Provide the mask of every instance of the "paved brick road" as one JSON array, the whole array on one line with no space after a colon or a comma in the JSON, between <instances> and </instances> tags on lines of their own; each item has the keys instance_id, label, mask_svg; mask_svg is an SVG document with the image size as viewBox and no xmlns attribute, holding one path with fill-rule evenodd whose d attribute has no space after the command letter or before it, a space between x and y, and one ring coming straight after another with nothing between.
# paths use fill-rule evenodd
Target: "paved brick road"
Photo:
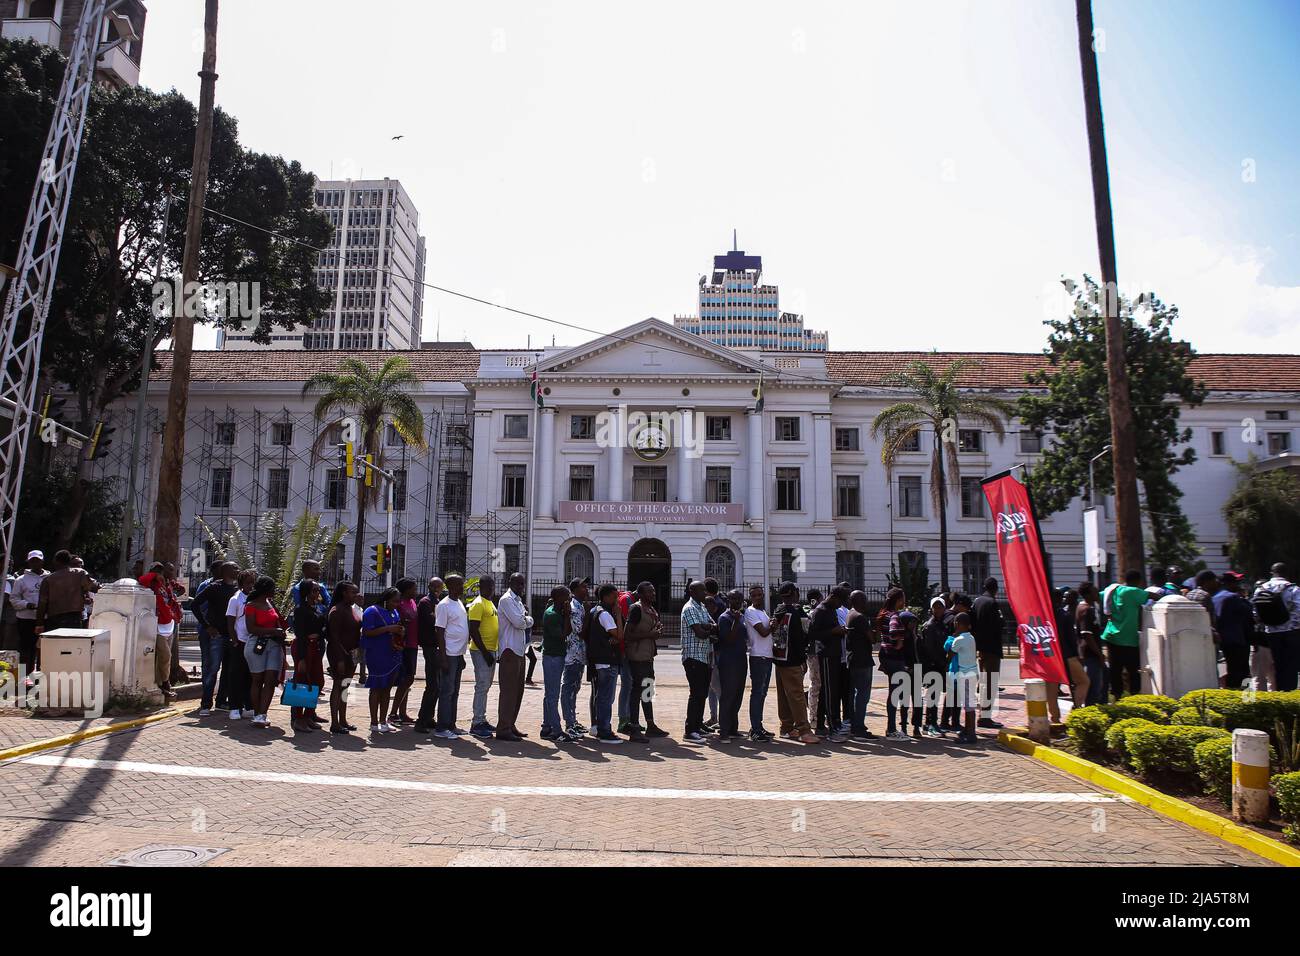
<instances>
[{"instance_id":1,"label":"paved brick road","mask_svg":"<svg viewBox=\"0 0 1300 956\"><path fill-rule=\"evenodd\" d=\"M287 711L273 710L273 730L256 731L245 722L185 716L0 766L0 864L99 864L146 844L199 844L229 848L210 865L318 861L335 864L669 863L830 861L905 864L1022 863L1152 865L1265 865L1263 860L1105 793L1039 762L1004 751L988 738L969 748L939 742L843 744L807 747L790 743L688 745L672 739L648 745L558 747L536 739L542 691L528 690L520 726L534 735L520 744L465 739L433 742L409 732L377 739L287 733ZM656 701L661 724L680 735L686 692L669 681ZM353 722L364 725L364 691L354 692ZM881 734L884 717L876 706L870 723ZM93 762L80 766L54 765L64 757ZM464 689L460 713L468 715L469 689Z\"/></svg>"}]
</instances>

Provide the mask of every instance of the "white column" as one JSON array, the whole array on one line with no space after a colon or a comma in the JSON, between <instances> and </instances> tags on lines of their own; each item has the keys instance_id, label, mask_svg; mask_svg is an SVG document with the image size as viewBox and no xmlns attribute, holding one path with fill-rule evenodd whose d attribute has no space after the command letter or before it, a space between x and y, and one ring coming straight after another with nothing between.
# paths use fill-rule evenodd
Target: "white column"
<instances>
[{"instance_id":1,"label":"white column","mask_svg":"<svg viewBox=\"0 0 1300 956\"><path fill-rule=\"evenodd\" d=\"M834 489L831 465L832 452L831 447L831 429L830 414L813 414L813 445L811 463L811 469L813 480L810 491L813 495L814 505L814 521L819 522L829 522L833 519L831 506Z\"/></svg>"},{"instance_id":2,"label":"white column","mask_svg":"<svg viewBox=\"0 0 1300 956\"><path fill-rule=\"evenodd\" d=\"M620 406L609 406L609 412L613 420L612 440L606 453L608 483L606 493L606 501L620 501L623 496L623 477L625 424L622 417Z\"/></svg>"},{"instance_id":3,"label":"white column","mask_svg":"<svg viewBox=\"0 0 1300 956\"><path fill-rule=\"evenodd\" d=\"M555 449L555 429L557 418L555 408L547 406L540 409L537 417L538 439L538 460L536 465L538 472L536 515L541 517L554 518L553 504L555 469L554 453Z\"/></svg>"},{"instance_id":4,"label":"white column","mask_svg":"<svg viewBox=\"0 0 1300 956\"><path fill-rule=\"evenodd\" d=\"M476 410L474 414L473 447L473 472L471 478L471 514L484 515L488 510L488 488L493 482L489 470L492 459L491 450L491 427L492 415L490 411Z\"/></svg>"},{"instance_id":5,"label":"white column","mask_svg":"<svg viewBox=\"0 0 1300 956\"><path fill-rule=\"evenodd\" d=\"M679 502L687 503L695 501L693 476L695 460L689 454L685 442L687 434L679 436L684 442L676 448L677 460L677 498ZM681 407L680 411L684 417L689 417L691 423L683 427L692 430L689 437L693 440L699 437L694 433L694 409L687 407Z\"/></svg>"},{"instance_id":6,"label":"white column","mask_svg":"<svg viewBox=\"0 0 1300 956\"><path fill-rule=\"evenodd\" d=\"M748 414L748 496L745 518L751 521L758 520L765 521L764 504L764 484L766 480L764 473L764 450L763 415L750 410Z\"/></svg>"}]
</instances>

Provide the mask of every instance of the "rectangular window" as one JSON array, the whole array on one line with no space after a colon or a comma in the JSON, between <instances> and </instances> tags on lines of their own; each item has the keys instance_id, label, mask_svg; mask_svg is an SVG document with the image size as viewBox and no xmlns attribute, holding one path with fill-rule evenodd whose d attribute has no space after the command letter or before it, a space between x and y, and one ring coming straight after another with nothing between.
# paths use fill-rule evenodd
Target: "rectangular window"
<instances>
[{"instance_id":1,"label":"rectangular window","mask_svg":"<svg viewBox=\"0 0 1300 956\"><path fill-rule=\"evenodd\" d=\"M846 517L857 517L861 516L860 491L860 477L855 475L841 475L836 477L836 494L837 516Z\"/></svg>"},{"instance_id":2,"label":"rectangular window","mask_svg":"<svg viewBox=\"0 0 1300 956\"><path fill-rule=\"evenodd\" d=\"M800 441L800 418L792 416L779 416L775 418L776 441Z\"/></svg>"},{"instance_id":3,"label":"rectangular window","mask_svg":"<svg viewBox=\"0 0 1300 956\"><path fill-rule=\"evenodd\" d=\"M835 428L835 451L859 451L859 428Z\"/></svg>"},{"instance_id":4,"label":"rectangular window","mask_svg":"<svg viewBox=\"0 0 1300 956\"><path fill-rule=\"evenodd\" d=\"M504 546L504 554L507 573L512 573L520 569L520 546L517 544L508 544Z\"/></svg>"},{"instance_id":5,"label":"rectangular window","mask_svg":"<svg viewBox=\"0 0 1300 956\"><path fill-rule=\"evenodd\" d=\"M236 426L234 422L218 422L216 426L215 444L221 446L231 446L235 445Z\"/></svg>"},{"instance_id":6,"label":"rectangular window","mask_svg":"<svg viewBox=\"0 0 1300 956\"><path fill-rule=\"evenodd\" d=\"M865 575L864 558L862 551L837 551L836 556L836 581L847 581L854 588L859 589L863 587Z\"/></svg>"},{"instance_id":7,"label":"rectangular window","mask_svg":"<svg viewBox=\"0 0 1300 956\"><path fill-rule=\"evenodd\" d=\"M504 437L508 439L522 439L528 437L528 416L523 414L508 414L503 416L504 420Z\"/></svg>"},{"instance_id":8,"label":"rectangular window","mask_svg":"<svg viewBox=\"0 0 1300 956\"><path fill-rule=\"evenodd\" d=\"M388 447L402 447L407 444L405 440L394 425L391 422L386 424L385 431L385 445Z\"/></svg>"},{"instance_id":9,"label":"rectangular window","mask_svg":"<svg viewBox=\"0 0 1300 956\"><path fill-rule=\"evenodd\" d=\"M898 512L900 517L923 517L922 498L922 480L920 476L900 476L898 480Z\"/></svg>"},{"instance_id":10,"label":"rectangular window","mask_svg":"<svg viewBox=\"0 0 1300 956\"><path fill-rule=\"evenodd\" d=\"M706 466L705 496L706 503L731 503L731 468L726 466Z\"/></svg>"},{"instance_id":11,"label":"rectangular window","mask_svg":"<svg viewBox=\"0 0 1300 956\"><path fill-rule=\"evenodd\" d=\"M526 465L520 464L503 465L502 476L502 492L501 507L526 507Z\"/></svg>"},{"instance_id":12,"label":"rectangular window","mask_svg":"<svg viewBox=\"0 0 1300 956\"><path fill-rule=\"evenodd\" d=\"M443 491L444 511L455 514L464 514L468 509L468 473L462 470L449 470L444 477Z\"/></svg>"},{"instance_id":13,"label":"rectangular window","mask_svg":"<svg viewBox=\"0 0 1300 956\"><path fill-rule=\"evenodd\" d=\"M271 426L271 444L274 446L288 446L292 445L293 437L293 426L292 422L273 422Z\"/></svg>"},{"instance_id":14,"label":"rectangular window","mask_svg":"<svg viewBox=\"0 0 1300 956\"><path fill-rule=\"evenodd\" d=\"M594 501L595 466L588 464L582 465L571 465L569 472L569 499L573 501Z\"/></svg>"},{"instance_id":15,"label":"rectangular window","mask_svg":"<svg viewBox=\"0 0 1300 956\"><path fill-rule=\"evenodd\" d=\"M775 510L782 511L796 511L801 510L801 490L800 469L796 467L777 467L776 472L776 501Z\"/></svg>"},{"instance_id":16,"label":"rectangular window","mask_svg":"<svg viewBox=\"0 0 1300 956\"><path fill-rule=\"evenodd\" d=\"M983 582L989 577L989 555L985 552L963 552L962 557L962 571L963 587L967 594L979 594L983 587Z\"/></svg>"},{"instance_id":17,"label":"rectangular window","mask_svg":"<svg viewBox=\"0 0 1300 956\"><path fill-rule=\"evenodd\" d=\"M1215 430L1210 432L1211 446L1211 454L1217 456L1222 456L1226 454L1225 433L1224 431Z\"/></svg>"},{"instance_id":18,"label":"rectangular window","mask_svg":"<svg viewBox=\"0 0 1300 956\"><path fill-rule=\"evenodd\" d=\"M667 466L658 466L642 465L633 467L633 501L663 502L667 500Z\"/></svg>"},{"instance_id":19,"label":"rectangular window","mask_svg":"<svg viewBox=\"0 0 1300 956\"><path fill-rule=\"evenodd\" d=\"M232 473L230 468L213 468L211 474L211 485L210 506L215 509L226 509L230 508L231 495Z\"/></svg>"},{"instance_id":20,"label":"rectangular window","mask_svg":"<svg viewBox=\"0 0 1300 956\"><path fill-rule=\"evenodd\" d=\"M1267 444L1268 454L1272 456L1289 453L1291 449L1291 436L1289 432L1269 432L1267 435Z\"/></svg>"},{"instance_id":21,"label":"rectangular window","mask_svg":"<svg viewBox=\"0 0 1300 956\"><path fill-rule=\"evenodd\" d=\"M1266 410L1265 415L1265 419L1269 421L1285 421L1289 420L1289 410Z\"/></svg>"},{"instance_id":22,"label":"rectangular window","mask_svg":"<svg viewBox=\"0 0 1300 956\"><path fill-rule=\"evenodd\" d=\"M348 497L347 486L347 479L342 469L333 468L326 470L324 489L324 509L329 510L346 510Z\"/></svg>"},{"instance_id":23,"label":"rectangular window","mask_svg":"<svg viewBox=\"0 0 1300 956\"><path fill-rule=\"evenodd\" d=\"M706 441L729 441L732 437L732 421L730 416L706 416Z\"/></svg>"},{"instance_id":24,"label":"rectangular window","mask_svg":"<svg viewBox=\"0 0 1300 956\"><path fill-rule=\"evenodd\" d=\"M963 477L960 484L961 492L961 517L966 518L985 518L985 498L978 478Z\"/></svg>"},{"instance_id":25,"label":"rectangular window","mask_svg":"<svg viewBox=\"0 0 1300 956\"><path fill-rule=\"evenodd\" d=\"M978 453L983 451L983 436L981 431L977 429L958 429L958 451L965 453Z\"/></svg>"},{"instance_id":26,"label":"rectangular window","mask_svg":"<svg viewBox=\"0 0 1300 956\"><path fill-rule=\"evenodd\" d=\"M593 440L595 436L595 415L571 415L570 420L570 438L577 440Z\"/></svg>"},{"instance_id":27,"label":"rectangular window","mask_svg":"<svg viewBox=\"0 0 1300 956\"><path fill-rule=\"evenodd\" d=\"M1034 431L1019 431L1018 436L1020 453L1025 454L1036 454L1042 452L1042 433Z\"/></svg>"},{"instance_id":28,"label":"rectangular window","mask_svg":"<svg viewBox=\"0 0 1300 956\"><path fill-rule=\"evenodd\" d=\"M794 582L798 580L798 569L796 565L795 553L796 549L790 548L783 548L781 551L781 577L783 581L789 581Z\"/></svg>"},{"instance_id":29,"label":"rectangular window","mask_svg":"<svg viewBox=\"0 0 1300 956\"><path fill-rule=\"evenodd\" d=\"M920 451L919 430L913 432L897 446L897 452L903 452L914 453Z\"/></svg>"},{"instance_id":30,"label":"rectangular window","mask_svg":"<svg viewBox=\"0 0 1300 956\"><path fill-rule=\"evenodd\" d=\"M273 510L283 510L288 507L289 497L289 468L271 468L268 473L267 507Z\"/></svg>"},{"instance_id":31,"label":"rectangular window","mask_svg":"<svg viewBox=\"0 0 1300 956\"><path fill-rule=\"evenodd\" d=\"M393 511L398 512L406 511L407 506L407 496L408 474L406 469L393 469Z\"/></svg>"}]
</instances>

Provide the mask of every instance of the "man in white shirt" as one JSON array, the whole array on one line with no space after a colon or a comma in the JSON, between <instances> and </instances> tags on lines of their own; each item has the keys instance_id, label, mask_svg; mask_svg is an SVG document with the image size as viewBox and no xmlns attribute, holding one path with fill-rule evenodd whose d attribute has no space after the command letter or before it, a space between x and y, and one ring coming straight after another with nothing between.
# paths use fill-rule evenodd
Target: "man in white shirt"
<instances>
[{"instance_id":1,"label":"man in white shirt","mask_svg":"<svg viewBox=\"0 0 1300 956\"><path fill-rule=\"evenodd\" d=\"M28 674L37 669L37 657L38 641L35 629L41 581L48 574L44 569L44 556L41 550L33 550L28 553L26 568L13 584L10 600L16 614L19 639L20 662Z\"/></svg>"},{"instance_id":2,"label":"man in white shirt","mask_svg":"<svg viewBox=\"0 0 1300 956\"><path fill-rule=\"evenodd\" d=\"M469 642L469 628L467 611L463 602L464 578L456 573L443 579L448 591L435 608L435 639L437 644L436 657L439 671L437 716L433 737L443 739L454 739L468 732L456 726L456 711L462 672L465 665L464 655Z\"/></svg>"},{"instance_id":3,"label":"man in white shirt","mask_svg":"<svg viewBox=\"0 0 1300 956\"><path fill-rule=\"evenodd\" d=\"M251 678L244 652L244 646L249 637L245 612L248 597L256 581L257 573L249 568L240 572L237 581L239 588L228 601L225 613L228 626L226 634L232 638L223 657L223 665L216 699L228 698L230 707L230 719L235 720L241 719L243 711L252 709L251 694Z\"/></svg>"},{"instance_id":4,"label":"man in white shirt","mask_svg":"<svg viewBox=\"0 0 1300 956\"><path fill-rule=\"evenodd\" d=\"M1287 567L1280 562L1271 567L1272 577L1257 590L1252 603L1258 617L1267 605L1272 605L1273 619L1258 619L1265 633L1272 654L1278 692L1296 691L1300 666L1300 588L1289 579ZM1269 601L1261 599L1261 592L1268 592Z\"/></svg>"},{"instance_id":5,"label":"man in white shirt","mask_svg":"<svg viewBox=\"0 0 1300 956\"><path fill-rule=\"evenodd\" d=\"M497 738L501 740L520 741L528 735L517 730L516 723L524 692L526 665L525 654L534 622L528 612L525 598L526 578L522 573L516 572L510 576L509 587L499 600L497 607L499 620L498 645L499 688Z\"/></svg>"},{"instance_id":6,"label":"man in white shirt","mask_svg":"<svg viewBox=\"0 0 1300 956\"><path fill-rule=\"evenodd\" d=\"M750 677L750 693L749 712L751 728L749 735L752 741L761 742L773 740L776 736L763 727L763 709L772 674L773 664L772 630L770 619L764 608L764 589L760 586L752 586L749 593L749 606L745 609L743 619L747 633Z\"/></svg>"}]
</instances>

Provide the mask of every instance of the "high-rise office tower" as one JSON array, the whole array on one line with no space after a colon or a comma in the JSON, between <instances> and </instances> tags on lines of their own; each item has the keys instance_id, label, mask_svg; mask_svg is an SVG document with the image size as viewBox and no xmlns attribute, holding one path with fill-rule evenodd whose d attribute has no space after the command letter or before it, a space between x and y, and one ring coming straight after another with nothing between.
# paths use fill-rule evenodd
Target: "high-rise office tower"
<instances>
[{"instance_id":1,"label":"high-rise office tower","mask_svg":"<svg viewBox=\"0 0 1300 956\"><path fill-rule=\"evenodd\" d=\"M314 203L335 227L329 247L318 254L316 281L333 296L328 309L310 324L297 330L272 329L270 347L318 350L416 349L420 348L426 239L419 234L419 214L399 180L318 180ZM218 347L227 349L260 348L247 335L219 333Z\"/></svg>"},{"instance_id":2,"label":"high-rise office tower","mask_svg":"<svg viewBox=\"0 0 1300 956\"><path fill-rule=\"evenodd\" d=\"M699 281L698 314L693 316L674 316L674 325L678 328L699 335L716 344L732 348L752 348L775 350L827 351L827 332L804 329L803 315L780 311L778 286L761 283L762 257L736 249L733 241L733 251L715 256L712 276L702 276Z\"/></svg>"}]
</instances>

